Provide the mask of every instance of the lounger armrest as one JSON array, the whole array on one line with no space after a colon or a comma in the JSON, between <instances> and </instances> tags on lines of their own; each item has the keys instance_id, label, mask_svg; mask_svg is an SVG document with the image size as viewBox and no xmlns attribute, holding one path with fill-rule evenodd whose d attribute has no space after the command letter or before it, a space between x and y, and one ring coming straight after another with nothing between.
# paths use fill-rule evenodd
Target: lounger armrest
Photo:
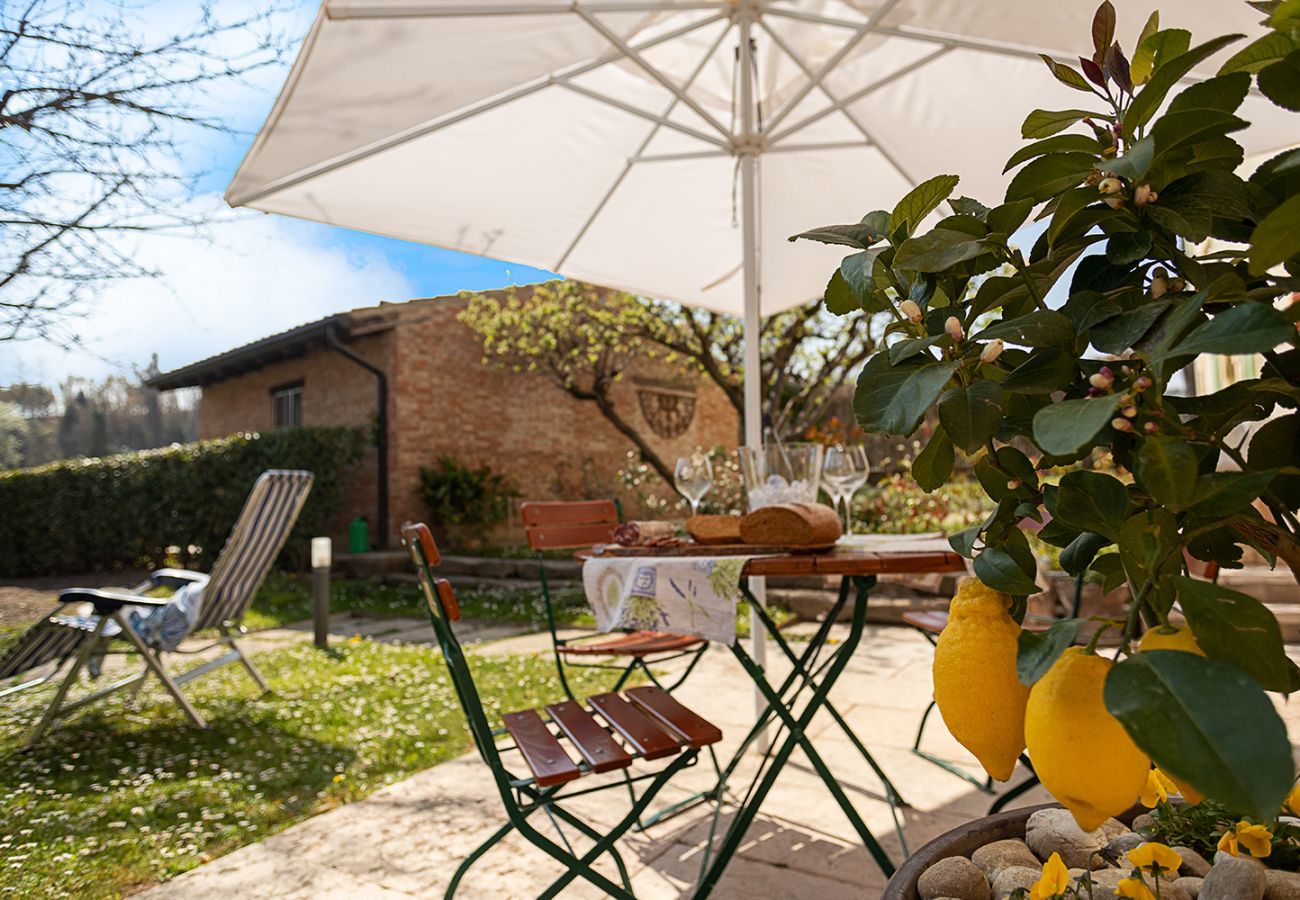
<instances>
[{"instance_id":1,"label":"lounger armrest","mask_svg":"<svg viewBox=\"0 0 1300 900\"><path fill-rule=\"evenodd\" d=\"M164 568L152 572L149 576L148 581L154 587L162 587L177 589L196 582L206 583L210 578L207 574L191 570Z\"/></svg>"},{"instance_id":2,"label":"lounger armrest","mask_svg":"<svg viewBox=\"0 0 1300 900\"><path fill-rule=\"evenodd\" d=\"M72 588L60 592L58 599L59 603L89 602L95 605L95 612L102 615L115 612L128 605L155 606L165 606L170 602L170 598L160 598L144 596L130 593L86 588Z\"/></svg>"}]
</instances>

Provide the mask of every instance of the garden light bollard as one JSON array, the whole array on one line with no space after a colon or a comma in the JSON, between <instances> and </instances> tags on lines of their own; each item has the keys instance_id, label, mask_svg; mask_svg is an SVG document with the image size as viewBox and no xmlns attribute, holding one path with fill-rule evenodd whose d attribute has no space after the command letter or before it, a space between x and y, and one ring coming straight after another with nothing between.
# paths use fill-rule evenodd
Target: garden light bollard
<instances>
[{"instance_id":1,"label":"garden light bollard","mask_svg":"<svg viewBox=\"0 0 1300 900\"><path fill-rule=\"evenodd\" d=\"M313 605L314 642L316 647L325 649L328 645L328 627L330 608L330 573L332 561L332 545L330 537L316 537L311 540L312 591Z\"/></svg>"}]
</instances>

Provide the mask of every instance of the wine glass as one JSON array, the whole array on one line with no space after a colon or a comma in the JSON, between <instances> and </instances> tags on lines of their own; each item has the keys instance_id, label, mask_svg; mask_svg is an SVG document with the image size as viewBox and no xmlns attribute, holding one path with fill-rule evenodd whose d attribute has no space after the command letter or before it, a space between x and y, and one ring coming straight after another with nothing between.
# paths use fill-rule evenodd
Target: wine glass
<instances>
[{"instance_id":1,"label":"wine glass","mask_svg":"<svg viewBox=\"0 0 1300 900\"><path fill-rule=\"evenodd\" d=\"M869 473L869 464L865 449L860 445L849 445L840 444L827 448L821 474L822 480L837 509L839 502L843 499L845 508L844 535L852 534L851 513L852 496L866 483Z\"/></svg>"},{"instance_id":2,"label":"wine glass","mask_svg":"<svg viewBox=\"0 0 1300 900\"><path fill-rule=\"evenodd\" d=\"M713 485L713 476L710 462L707 456L700 454L694 454L690 456L680 457L676 461L674 477L676 490L691 503L692 516L697 515L700 502Z\"/></svg>"}]
</instances>

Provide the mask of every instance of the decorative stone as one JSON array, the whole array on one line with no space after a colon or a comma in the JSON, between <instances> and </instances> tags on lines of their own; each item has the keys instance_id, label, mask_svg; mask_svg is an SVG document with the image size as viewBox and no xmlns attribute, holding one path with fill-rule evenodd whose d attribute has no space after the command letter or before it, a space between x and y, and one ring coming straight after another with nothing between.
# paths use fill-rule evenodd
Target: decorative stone
<instances>
[{"instance_id":1,"label":"decorative stone","mask_svg":"<svg viewBox=\"0 0 1300 900\"><path fill-rule=\"evenodd\" d=\"M1119 881L1130 876L1131 869L1109 868L1091 872L1093 888L1090 900L1117 900L1116 892ZM1160 891L1161 900L1192 900L1191 896L1174 882L1162 881ZM1087 889L1083 887L1081 896L1088 897Z\"/></svg>"},{"instance_id":2,"label":"decorative stone","mask_svg":"<svg viewBox=\"0 0 1300 900\"><path fill-rule=\"evenodd\" d=\"M992 892L995 900L1004 900L1009 897L1017 890L1029 890L1042 875L1041 867L1011 866L1001 870L992 883Z\"/></svg>"},{"instance_id":3,"label":"decorative stone","mask_svg":"<svg viewBox=\"0 0 1300 900\"><path fill-rule=\"evenodd\" d=\"M1024 841L1017 839L1006 839L987 844L975 850L971 855L971 860L991 882L1001 870L1013 866L1020 866L1033 868L1040 866L1040 862Z\"/></svg>"},{"instance_id":4,"label":"decorative stone","mask_svg":"<svg viewBox=\"0 0 1300 900\"><path fill-rule=\"evenodd\" d=\"M1183 846L1175 846L1171 848L1180 855L1183 861L1180 870L1181 874L1203 878L1209 871L1212 865L1200 853L1191 848Z\"/></svg>"},{"instance_id":5,"label":"decorative stone","mask_svg":"<svg viewBox=\"0 0 1300 900\"><path fill-rule=\"evenodd\" d=\"M1119 820L1108 819L1094 832L1086 833L1081 830L1068 810L1050 807L1031 814L1026 823L1026 843L1041 861L1046 861L1053 852L1058 852L1066 867L1099 868L1106 864L1102 857L1093 855L1120 835L1129 831Z\"/></svg>"},{"instance_id":6,"label":"decorative stone","mask_svg":"<svg viewBox=\"0 0 1300 900\"><path fill-rule=\"evenodd\" d=\"M1204 878L1191 876L1184 876L1177 879L1173 882L1174 886L1182 890L1193 900L1197 900L1201 890Z\"/></svg>"},{"instance_id":7,"label":"decorative stone","mask_svg":"<svg viewBox=\"0 0 1300 900\"><path fill-rule=\"evenodd\" d=\"M922 900L937 900L941 898L954 898L958 900L989 900L990 890L988 881L978 867L965 857L956 856L943 859L930 866L918 879L918 890Z\"/></svg>"},{"instance_id":8,"label":"decorative stone","mask_svg":"<svg viewBox=\"0 0 1300 900\"><path fill-rule=\"evenodd\" d=\"M1216 862L1204 879L1198 900L1262 900L1267 883L1266 868L1254 859L1221 854L1226 858L1220 859L1216 853Z\"/></svg>"},{"instance_id":9,"label":"decorative stone","mask_svg":"<svg viewBox=\"0 0 1300 900\"><path fill-rule=\"evenodd\" d=\"M1271 869L1266 869L1266 877L1265 900L1300 900L1300 874Z\"/></svg>"},{"instance_id":10,"label":"decorative stone","mask_svg":"<svg viewBox=\"0 0 1300 900\"><path fill-rule=\"evenodd\" d=\"M1116 861L1122 861L1126 853L1147 842L1143 836L1135 832L1125 832L1112 839L1106 846L1105 851L1106 855ZM1124 864L1117 863L1122 868Z\"/></svg>"},{"instance_id":11,"label":"decorative stone","mask_svg":"<svg viewBox=\"0 0 1300 900\"><path fill-rule=\"evenodd\" d=\"M1154 829L1155 825L1155 819L1149 814L1144 813L1135 817L1132 823L1132 830L1139 832L1148 832Z\"/></svg>"}]
</instances>

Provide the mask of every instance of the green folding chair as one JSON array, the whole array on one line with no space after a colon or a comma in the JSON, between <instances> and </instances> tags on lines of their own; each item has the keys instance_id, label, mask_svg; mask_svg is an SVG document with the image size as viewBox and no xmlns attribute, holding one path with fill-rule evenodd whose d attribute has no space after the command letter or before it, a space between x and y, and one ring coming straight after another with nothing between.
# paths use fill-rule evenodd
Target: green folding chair
<instances>
[{"instance_id":1,"label":"green folding chair","mask_svg":"<svg viewBox=\"0 0 1300 900\"><path fill-rule=\"evenodd\" d=\"M509 820L463 860L450 881L445 896L451 898L471 865L513 830L564 866L565 871L540 896L547 899L559 894L578 877L616 898L633 898L628 871L614 843L632 827L662 787L680 771L696 762L700 751L721 740L721 731L656 686L648 685L593 696L582 702L569 698L543 707L504 714L500 728L488 721L474 683L473 674L450 624L459 618L459 607L450 584L430 571L441 560L431 533L425 524L409 524L403 528L403 542L410 553L427 603L431 622L479 754L491 772ZM633 796L629 811L611 829L590 825L564 806L566 800L641 782L646 784L639 797ZM597 871L592 865L606 853L614 860L621 885ZM535 828L530 818L540 811L549 819L559 838L559 843ZM575 787L583 777L621 771L624 780L607 780L586 788ZM570 841L564 826L588 839L590 848L580 853ZM632 767L656 760L667 760L659 769L632 775ZM526 770L515 774L503 758L520 758ZM577 755L576 762L562 741Z\"/></svg>"},{"instance_id":2,"label":"green folding chair","mask_svg":"<svg viewBox=\"0 0 1300 900\"><path fill-rule=\"evenodd\" d=\"M707 649L709 643L697 637L650 630L631 630L613 635L596 635L562 639L557 632L553 602L543 560L539 564L544 608L557 669L563 689L570 698L575 698L566 678L566 667L608 669L620 672L612 690L619 690L638 669L653 684L670 693L685 681ZM619 521L617 506L610 500L591 501L528 501L520 506L529 548L534 550L586 548L610 541ZM689 665L670 683L662 683L651 668L682 657L690 657Z\"/></svg>"}]
</instances>

